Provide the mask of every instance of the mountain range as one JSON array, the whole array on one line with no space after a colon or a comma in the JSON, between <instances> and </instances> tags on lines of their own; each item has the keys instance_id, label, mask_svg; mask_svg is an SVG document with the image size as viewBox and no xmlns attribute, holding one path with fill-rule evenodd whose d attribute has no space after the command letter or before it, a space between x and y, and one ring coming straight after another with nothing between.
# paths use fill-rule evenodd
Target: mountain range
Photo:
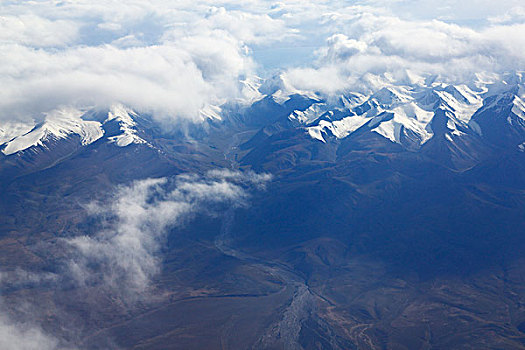
<instances>
[{"instance_id":1,"label":"mountain range","mask_svg":"<svg viewBox=\"0 0 525 350\"><path fill-rule=\"evenodd\" d=\"M480 75L462 84L443 83L437 78L399 82L388 76L365 75L354 91L344 91L330 96L290 89L282 76L270 79L250 78L243 82L251 97L204 108L196 120L174 122L118 104L82 110L67 105L33 120L0 124L0 241L4 304L11 315L21 317L29 312L9 305L32 304L31 319L62 346L90 349L118 348L347 349L525 349L525 267L522 253L525 241L525 72L495 76ZM147 287L136 292L139 271ZM133 264L118 263L132 254ZM95 278L79 280L79 271ZM114 249L117 258L107 258Z\"/></svg>"}]
</instances>

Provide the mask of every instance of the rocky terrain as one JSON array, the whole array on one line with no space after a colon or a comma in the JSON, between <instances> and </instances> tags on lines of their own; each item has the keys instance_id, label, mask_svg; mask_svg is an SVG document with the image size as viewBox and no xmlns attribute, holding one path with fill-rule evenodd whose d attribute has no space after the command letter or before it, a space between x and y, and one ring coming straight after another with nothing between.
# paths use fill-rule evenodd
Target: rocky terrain
<instances>
[{"instance_id":1,"label":"rocky terrain","mask_svg":"<svg viewBox=\"0 0 525 350\"><path fill-rule=\"evenodd\" d=\"M219 105L204 114L204 122L167 129L162 123L117 104L106 110L58 110L37 123L0 125L0 252L3 313L12 321L24 323L57 348L104 349L108 348L157 349L525 349L525 272L522 253L525 245L525 90L523 73L518 72L490 81L480 79L457 86L431 81L406 86L383 80L381 87L368 93L351 92L329 98L305 91L286 91L279 80L254 83L255 101Z\"/></svg>"}]
</instances>

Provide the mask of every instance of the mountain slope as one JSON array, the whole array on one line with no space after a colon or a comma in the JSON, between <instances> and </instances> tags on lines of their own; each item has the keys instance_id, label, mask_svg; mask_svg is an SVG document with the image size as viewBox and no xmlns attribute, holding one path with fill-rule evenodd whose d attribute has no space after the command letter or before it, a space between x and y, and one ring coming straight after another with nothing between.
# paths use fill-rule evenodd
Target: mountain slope
<instances>
[{"instance_id":1,"label":"mountain slope","mask_svg":"<svg viewBox=\"0 0 525 350\"><path fill-rule=\"evenodd\" d=\"M206 122L168 131L152 117L120 105L80 112L66 109L47 115L41 123L29 126L1 126L0 185L0 245L4 296L9 313L23 312L8 307L22 300L35 301L34 321L65 343L88 349L107 348L235 348L330 349L491 348L514 349L525 348L525 272L522 253L525 248L525 151L523 80L501 79L499 83L470 82L455 85L438 83L405 85L389 82L372 91L345 92L337 96L321 96L311 92L285 91L282 85L271 82L251 85L256 97L250 102L229 103L211 111ZM142 296L135 299L125 297L131 288L112 289L92 281L105 275L109 285L122 283L120 260L108 266L99 258L108 252L120 254L123 246L109 244L114 241L133 246L131 267L155 266ZM76 283L69 270L72 261L91 270L83 284ZM154 220L166 212L171 220L181 211L197 209L173 227ZM86 256L65 243L73 240L94 249ZM146 249L157 252L151 259L139 259L136 254ZM222 202L216 199L226 193L235 199ZM122 200L121 193L132 193L133 199ZM154 183L148 191L136 184Z\"/></svg>"}]
</instances>

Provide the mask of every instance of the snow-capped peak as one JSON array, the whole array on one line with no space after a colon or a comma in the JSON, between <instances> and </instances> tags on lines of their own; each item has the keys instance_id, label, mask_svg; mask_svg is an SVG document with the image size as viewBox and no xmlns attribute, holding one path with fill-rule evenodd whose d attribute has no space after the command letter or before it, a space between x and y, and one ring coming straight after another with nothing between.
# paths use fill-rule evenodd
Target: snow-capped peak
<instances>
[{"instance_id":1,"label":"snow-capped peak","mask_svg":"<svg viewBox=\"0 0 525 350\"><path fill-rule=\"evenodd\" d=\"M457 120L463 123L468 124L471 118L478 109L482 107L483 103L483 99L465 86L454 86L450 85L442 89L437 89L433 92L438 96L440 101L439 106L441 108L449 111L454 114Z\"/></svg>"},{"instance_id":2,"label":"snow-capped peak","mask_svg":"<svg viewBox=\"0 0 525 350\"><path fill-rule=\"evenodd\" d=\"M429 86L418 85L408 86L397 86L389 82L367 96L359 95L359 105L352 103L344 103L327 108L327 110L339 111L337 115L345 115L335 120L330 118L320 119L317 125L310 125L307 130L311 137L323 142L326 142L324 134L330 134L338 138L345 138L358 129L364 126L395 143L402 143L403 135L413 143L421 145L425 143L433 137L432 122L436 111L440 109L446 111L445 116L451 120L446 125L454 135L461 135L460 130L477 127L469 121L475 113L483 106L483 90L476 92L466 85L455 85L434 83ZM525 108L520 98L516 97L513 110L517 115L525 117Z\"/></svg>"},{"instance_id":3,"label":"snow-capped peak","mask_svg":"<svg viewBox=\"0 0 525 350\"><path fill-rule=\"evenodd\" d=\"M9 121L4 122L0 123L0 146L14 139L19 136L23 135L31 131L36 125L33 121L23 122Z\"/></svg>"},{"instance_id":4,"label":"snow-capped peak","mask_svg":"<svg viewBox=\"0 0 525 350\"><path fill-rule=\"evenodd\" d=\"M41 146L45 147L45 142L53 140L64 139L70 135L75 134L80 136L82 145L86 145L92 143L102 137L104 133L100 123L95 121L86 121L81 119L83 112L74 108L67 107L55 110L46 114L43 122L35 125L30 130L26 131L28 124L23 127L18 126L15 131L12 125L10 131L4 132L5 135L11 133L12 138L8 141L3 143L3 147L2 152L6 155L10 155L34 146ZM14 131L20 132L16 137Z\"/></svg>"},{"instance_id":5,"label":"snow-capped peak","mask_svg":"<svg viewBox=\"0 0 525 350\"><path fill-rule=\"evenodd\" d=\"M288 117L289 120L297 125L304 125L308 124L312 122L321 116L326 110L326 103L313 103L311 106L304 110L294 110Z\"/></svg>"},{"instance_id":6,"label":"snow-capped peak","mask_svg":"<svg viewBox=\"0 0 525 350\"><path fill-rule=\"evenodd\" d=\"M34 121L14 123L13 122L0 124L0 147L3 154L10 155L37 146L48 147L48 142L68 138L72 135L78 135L82 146L88 145L103 137L105 126L111 122L116 122L120 131L106 139L120 147L124 147L134 143L137 144L148 143L137 135L136 124L134 118L138 115L130 109L120 104L114 104L110 108L105 119L89 120L88 114L84 111L70 107L64 107L45 114L42 122L38 123Z\"/></svg>"},{"instance_id":7,"label":"snow-capped peak","mask_svg":"<svg viewBox=\"0 0 525 350\"><path fill-rule=\"evenodd\" d=\"M115 104L110 107L107 118L104 123L115 120L119 123L120 130L122 133L118 135L109 137L108 140L115 143L118 147L124 147L129 145L133 143L137 144L148 143L137 135L136 125L137 125L133 118L137 116L135 112L121 104Z\"/></svg>"},{"instance_id":8,"label":"snow-capped peak","mask_svg":"<svg viewBox=\"0 0 525 350\"><path fill-rule=\"evenodd\" d=\"M389 105L401 103L405 103L411 101L412 99L408 92L406 88L400 87L395 88L393 87L384 87L372 95L372 99L376 100L379 104L384 105Z\"/></svg>"}]
</instances>

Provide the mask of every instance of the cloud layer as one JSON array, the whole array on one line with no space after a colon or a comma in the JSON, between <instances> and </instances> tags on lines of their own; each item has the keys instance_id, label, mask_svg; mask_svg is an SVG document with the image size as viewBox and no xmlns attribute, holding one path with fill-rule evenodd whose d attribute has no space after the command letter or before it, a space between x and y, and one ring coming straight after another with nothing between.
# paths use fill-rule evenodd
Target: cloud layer
<instances>
[{"instance_id":1,"label":"cloud layer","mask_svg":"<svg viewBox=\"0 0 525 350\"><path fill-rule=\"evenodd\" d=\"M0 316L0 348L4 349L19 350L54 350L65 349L60 346L58 340L42 331L40 328L26 323L18 323L5 316Z\"/></svg>"},{"instance_id":2,"label":"cloud layer","mask_svg":"<svg viewBox=\"0 0 525 350\"><path fill-rule=\"evenodd\" d=\"M125 2L93 0L63 1L44 0L36 2L3 1L0 5L0 85L0 120L32 118L62 105L79 107L102 106L119 102L139 111L152 113L159 118L170 121L180 118L200 119L200 111L207 106L247 97L240 81L255 74L272 75L275 68L285 69L284 76L291 88L332 93L359 85L366 74L390 75L397 79L416 79L423 75L435 74L452 81L463 81L476 72L499 72L524 68L525 63L521 48L525 45L525 8L520 1L506 0L495 3L487 0L451 1L392 1L364 0L351 3L339 0L285 1L235 0L159 1L134 0Z\"/></svg>"},{"instance_id":3,"label":"cloud layer","mask_svg":"<svg viewBox=\"0 0 525 350\"><path fill-rule=\"evenodd\" d=\"M326 44L317 51L317 62L311 66L288 69L284 76L288 84L300 90L315 90L329 94L346 89L360 90L364 87L375 88L374 83L383 83L370 77L378 76L385 79L411 83L420 81L431 76L437 76L439 80L454 83L471 82L477 73L502 73L519 69L525 66L525 56L520 48L525 44L525 23L518 23L502 25L491 25L476 29L438 20L405 20L390 14L377 13L369 9L356 7L351 12L334 14L326 19L326 23L339 31L326 39Z\"/></svg>"},{"instance_id":4,"label":"cloud layer","mask_svg":"<svg viewBox=\"0 0 525 350\"><path fill-rule=\"evenodd\" d=\"M0 82L5 88L0 93L0 119L27 118L63 105L74 105L78 107L103 106L116 102L120 102L140 111L152 113L160 118L184 118L198 119L200 110L210 104L220 104L227 100L242 97L242 86L238 82L254 72L254 63L249 54L248 44L268 42L288 34L283 22L263 14L212 7L205 2L157 1L104 2L100 1L42 1L27 3L14 2L2 4L3 15L0 19Z\"/></svg>"}]
</instances>

